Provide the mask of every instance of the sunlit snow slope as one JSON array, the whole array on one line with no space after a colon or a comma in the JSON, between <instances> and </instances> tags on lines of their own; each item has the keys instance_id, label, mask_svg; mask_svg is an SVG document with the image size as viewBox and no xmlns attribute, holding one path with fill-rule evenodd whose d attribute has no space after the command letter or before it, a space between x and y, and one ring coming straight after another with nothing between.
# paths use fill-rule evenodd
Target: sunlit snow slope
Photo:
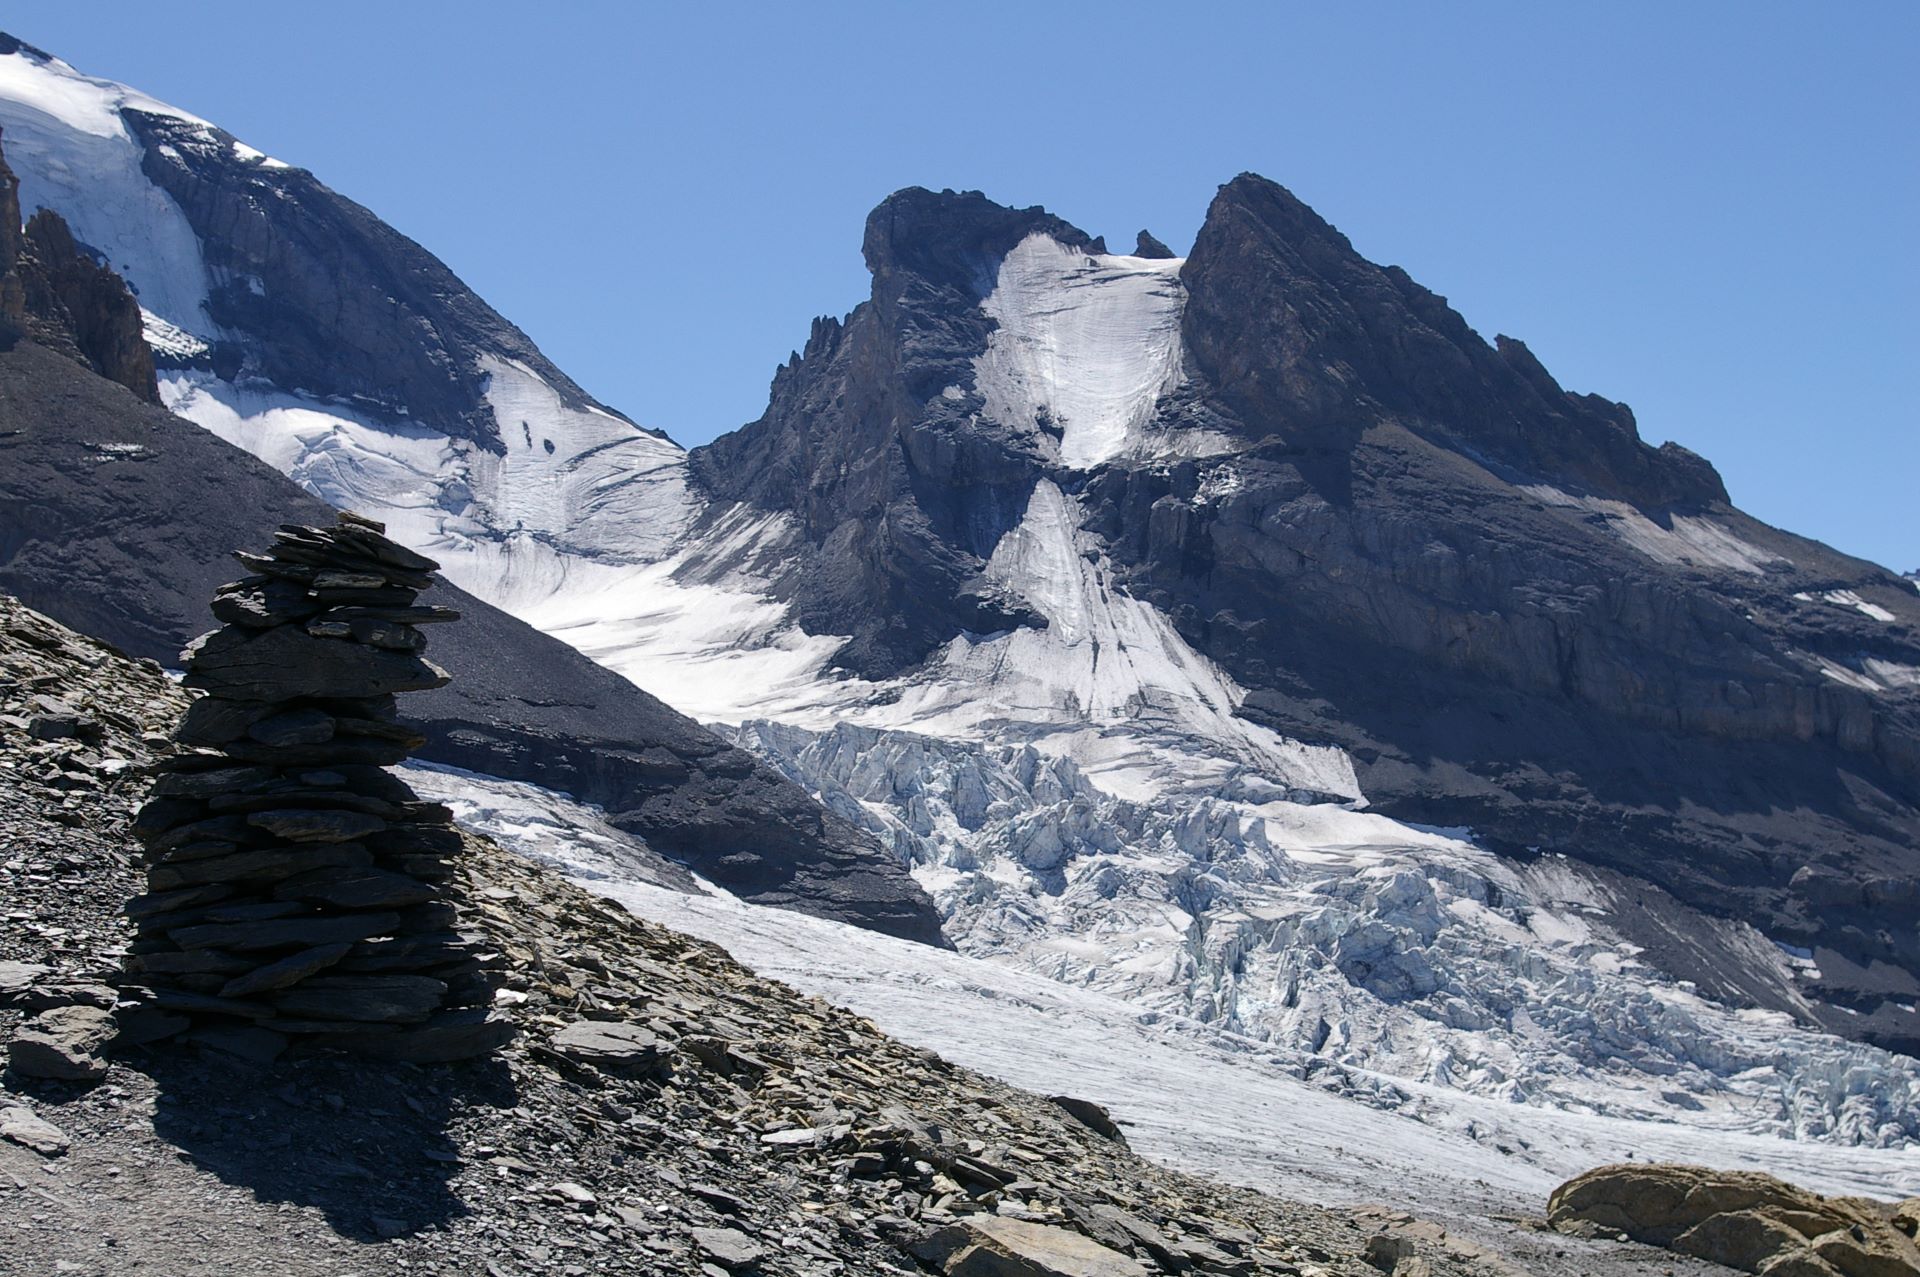
<instances>
[{"instance_id":1,"label":"sunlit snow slope","mask_svg":"<svg viewBox=\"0 0 1920 1277\"><path fill-rule=\"evenodd\" d=\"M182 122L210 140L215 126L121 85L84 76L65 63L20 49L0 57L0 119L8 158L20 176L23 212L46 206L61 212L81 240L124 276L141 301L151 339L163 357L161 392L166 406L268 461L328 501L388 519L394 535L444 561L448 577L492 602L526 604L566 588L578 562L652 563L682 534L694 510L686 491L684 452L676 445L598 408L575 406L524 363L485 348L468 352L496 427L498 448L453 436L394 417L257 378L224 379L193 363L214 341L247 335L220 328L207 313L210 278L200 243L180 207L143 172L141 145L120 112L137 112ZM286 167L235 141L233 157L247 166Z\"/></svg>"}]
</instances>

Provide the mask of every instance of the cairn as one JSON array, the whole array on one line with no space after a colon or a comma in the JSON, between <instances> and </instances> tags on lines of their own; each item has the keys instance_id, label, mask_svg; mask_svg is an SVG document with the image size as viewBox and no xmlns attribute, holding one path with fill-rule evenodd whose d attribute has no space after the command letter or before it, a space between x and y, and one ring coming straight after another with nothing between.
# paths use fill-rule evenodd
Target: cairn
<instances>
[{"instance_id":1,"label":"cairn","mask_svg":"<svg viewBox=\"0 0 1920 1277\"><path fill-rule=\"evenodd\" d=\"M271 1056L290 1043L337 1047L391 1058L439 1060L482 1054L505 1041L510 1029L488 1015L493 987L477 944L457 931L450 858L462 845L447 807L424 801L385 768L403 761L425 738L397 720L394 694L442 687L449 677L421 656L427 642L419 626L458 620L454 610L415 604L438 565L384 537L384 525L344 512L330 529L283 525L267 555L235 555L253 574L219 589L211 609L224 625L188 647L186 686L204 691L175 732L181 750L165 762L134 828L146 851L148 892L127 905L138 934L128 955L126 1000L151 1009L164 1028L218 1034Z\"/></svg>"}]
</instances>

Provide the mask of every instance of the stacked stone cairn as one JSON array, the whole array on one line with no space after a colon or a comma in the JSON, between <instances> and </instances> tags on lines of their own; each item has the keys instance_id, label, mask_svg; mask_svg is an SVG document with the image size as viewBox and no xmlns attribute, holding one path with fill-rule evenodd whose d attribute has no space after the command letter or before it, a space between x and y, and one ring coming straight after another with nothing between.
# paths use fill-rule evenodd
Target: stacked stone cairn
<instances>
[{"instance_id":1,"label":"stacked stone cairn","mask_svg":"<svg viewBox=\"0 0 1920 1277\"><path fill-rule=\"evenodd\" d=\"M123 1003L141 1007L147 1038L181 1032L270 1057L289 1045L337 1048L420 1062L482 1055L507 1039L509 1026L488 1014L493 990L488 957L460 931L451 881L461 839L445 806L423 801L389 770L425 740L396 716L395 694L442 687L449 676L423 658L423 625L458 620L454 611L415 604L438 565L386 538L382 524L343 513L331 529L283 525L267 555L236 554L252 574L219 590L211 608L224 625L188 647L186 686L202 690L175 734L181 750L164 762L134 830L144 846L149 890L127 906L138 936L129 948Z\"/></svg>"}]
</instances>

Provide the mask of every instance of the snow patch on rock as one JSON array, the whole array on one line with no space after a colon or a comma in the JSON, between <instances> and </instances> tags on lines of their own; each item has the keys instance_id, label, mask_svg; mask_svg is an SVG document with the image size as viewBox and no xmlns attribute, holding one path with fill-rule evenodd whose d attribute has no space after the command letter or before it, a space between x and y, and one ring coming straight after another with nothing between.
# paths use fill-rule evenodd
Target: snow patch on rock
<instances>
[{"instance_id":1,"label":"snow patch on rock","mask_svg":"<svg viewBox=\"0 0 1920 1277\"><path fill-rule=\"evenodd\" d=\"M984 398L986 415L1006 425L1057 433L1061 461L1076 468L1089 468L1142 448L1159 399L1182 381L1180 323L1186 293L1178 274L1183 261L1087 253L1036 231L1008 253L1001 263L994 288L981 307L999 325L974 365L976 388Z\"/></svg>"},{"instance_id":2,"label":"snow patch on rock","mask_svg":"<svg viewBox=\"0 0 1920 1277\"><path fill-rule=\"evenodd\" d=\"M1520 489L1548 506L1582 511L1602 524L1607 531L1649 558L1661 563L1700 568L1722 568L1757 575L1788 561L1739 537L1722 523L1708 516L1670 515L1664 527L1627 502L1592 496L1578 496L1548 485L1523 485Z\"/></svg>"}]
</instances>

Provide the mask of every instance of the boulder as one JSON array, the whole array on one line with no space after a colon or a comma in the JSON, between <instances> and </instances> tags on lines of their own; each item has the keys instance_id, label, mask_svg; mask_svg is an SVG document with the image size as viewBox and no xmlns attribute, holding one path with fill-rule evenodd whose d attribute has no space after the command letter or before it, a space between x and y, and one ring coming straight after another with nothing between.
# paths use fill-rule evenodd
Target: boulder
<instances>
[{"instance_id":1,"label":"boulder","mask_svg":"<svg viewBox=\"0 0 1920 1277\"><path fill-rule=\"evenodd\" d=\"M24 1107L15 1106L0 1109L0 1138L29 1149L44 1156L57 1156L66 1152L70 1145L69 1137L61 1130Z\"/></svg>"},{"instance_id":2,"label":"boulder","mask_svg":"<svg viewBox=\"0 0 1920 1277\"><path fill-rule=\"evenodd\" d=\"M100 1007L77 1005L54 1008L40 1013L17 1034L10 1046L9 1061L12 1072L23 1077L92 1082L105 1078L109 1066L101 1053L114 1035L115 1027L111 1012Z\"/></svg>"},{"instance_id":3,"label":"boulder","mask_svg":"<svg viewBox=\"0 0 1920 1277\"><path fill-rule=\"evenodd\" d=\"M1065 1095L1049 1096L1050 1101L1062 1109L1077 1122L1105 1138L1123 1147L1129 1147L1124 1134L1104 1107L1094 1102Z\"/></svg>"},{"instance_id":4,"label":"boulder","mask_svg":"<svg viewBox=\"0 0 1920 1277\"><path fill-rule=\"evenodd\" d=\"M1594 1169L1560 1186L1549 1198L1548 1219L1562 1231L1595 1229L1685 1253L1742 1271L1784 1277L1920 1277L1920 1247L1895 1225L1896 1209L1864 1199L1820 1196L1761 1173L1722 1171L1676 1164L1621 1164Z\"/></svg>"}]
</instances>

